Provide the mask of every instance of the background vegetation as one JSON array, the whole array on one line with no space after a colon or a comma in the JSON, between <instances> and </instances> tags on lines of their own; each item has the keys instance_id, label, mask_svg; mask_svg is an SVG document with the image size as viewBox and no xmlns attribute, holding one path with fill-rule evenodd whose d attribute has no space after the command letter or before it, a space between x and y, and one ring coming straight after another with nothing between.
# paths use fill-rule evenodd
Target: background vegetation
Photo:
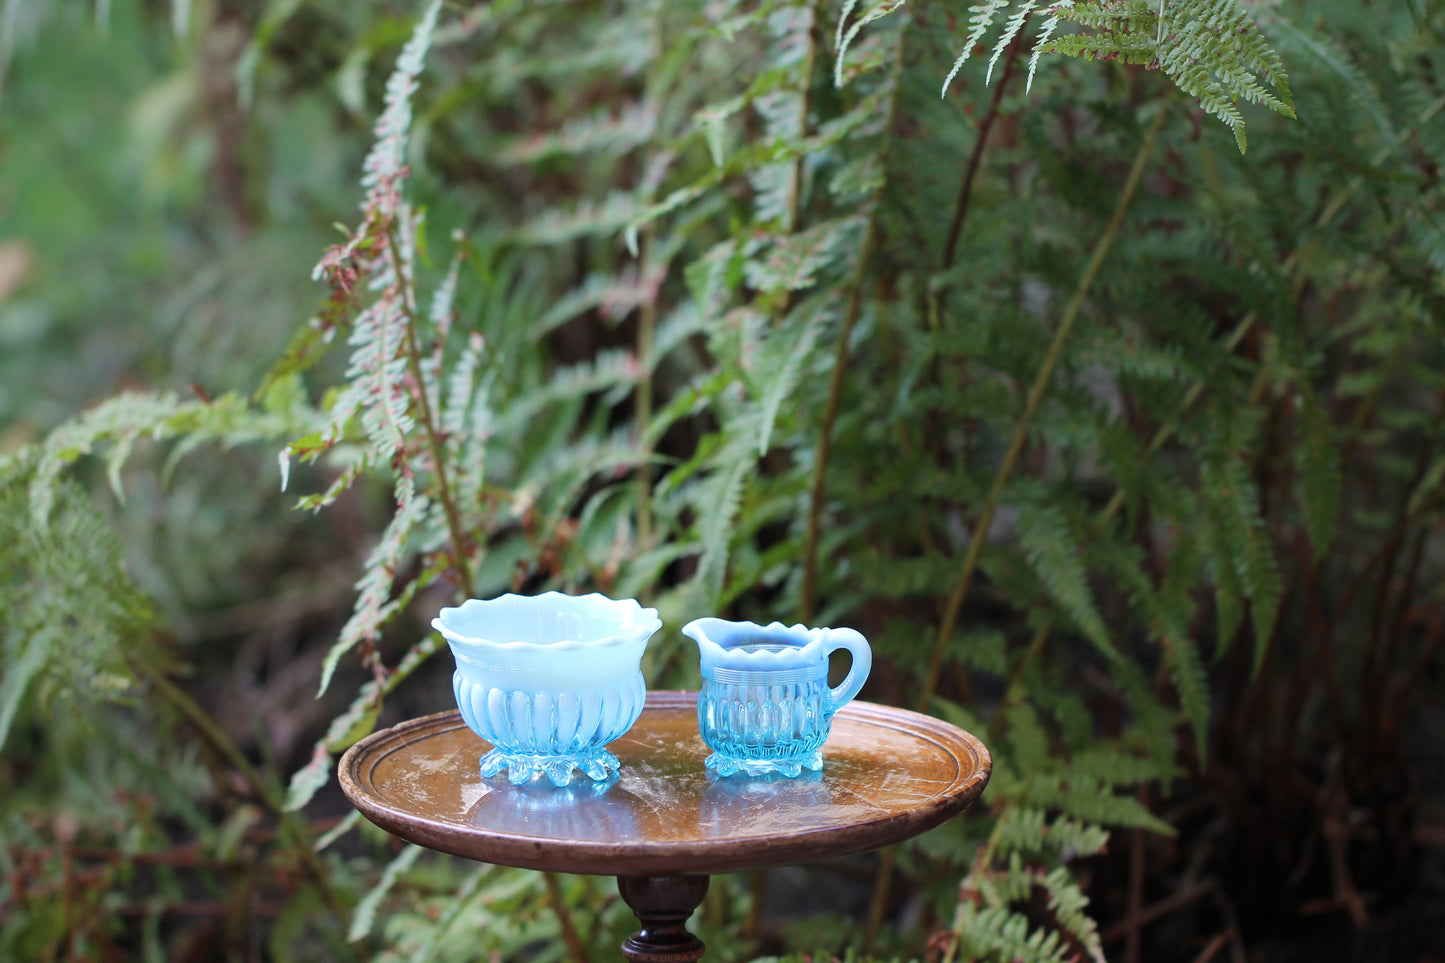
<instances>
[{"instance_id":1,"label":"background vegetation","mask_svg":"<svg viewBox=\"0 0 1445 963\"><path fill-rule=\"evenodd\" d=\"M773 877L719 879L694 925L719 961L789 953L928 960L1439 960L1445 899L1441 684L1445 266L1445 4L1205 0L855 4L553 0L455 5L276 3L76 4L0 3L0 838L0 957L8 959L607 959L632 923L610 880L477 867L401 846L352 816L331 777L336 754L370 730L449 703L448 666L426 621L459 596L556 588L644 598L666 619L644 666L652 686L695 686L692 656L676 628L700 612L860 627L878 655L865 698L935 712L983 736L995 754L994 782L973 812L898 850Z\"/></svg>"}]
</instances>

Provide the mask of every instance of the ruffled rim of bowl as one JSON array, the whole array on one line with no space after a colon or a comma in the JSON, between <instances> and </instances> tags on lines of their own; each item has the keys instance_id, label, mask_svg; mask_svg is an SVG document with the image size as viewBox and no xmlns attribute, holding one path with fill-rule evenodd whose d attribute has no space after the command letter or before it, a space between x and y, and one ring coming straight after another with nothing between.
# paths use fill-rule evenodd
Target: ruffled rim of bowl
<instances>
[{"instance_id":1,"label":"ruffled rim of bowl","mask_svg":"<svg viewBox=\"0 0 1445 963\"><path fill-rule=\"evenodd\" d=\"M797 622L789 627L777 620L765 626L749 621L733 621L710 616L693 620L681 629L683 633L698 643L703 654L710 656L709 661L726 660L729 666L749 668L768 668L796 662L800 657L810 660L815 657L811 651L820 646L828 631L824 628L807 626ZM723 645L699 629L700 636L688 631L702 622L719 622L740 631L750 631L760 635L770 632L784 632L796 635L805 633L809 636L807 642L778 651L762 649L749 652Z\"/></svg>"},{"instance_id":2,"label":"ruffled rim of bowl","mask_svg":"<svg viewBox=\"0 0 1445 963\"><path fill-rule=\"evenodd\" d=\"M457 642L507 650L556 652L583 649L598 649L640 640L644 643L663 626L656 609L642 606L636 599L614 599L599 593L577 596L551 590L539 595L524 595L509 593L490 599L468 599L459 606L443 607L431 623L432 627L446 638L449 643ZM501 641L464 634L449 628L445 631L441 624L448 613L459 613L467 609L486 608L499 603L515 604L519 601L530 603L540 600L574 602L602 602L610 605L626 607L630 603L633 611L642 616L642 620L628 630L590 640L576 640L568 639L549 642L540 642L522 639Z\"/></svg>"}]
</instances>

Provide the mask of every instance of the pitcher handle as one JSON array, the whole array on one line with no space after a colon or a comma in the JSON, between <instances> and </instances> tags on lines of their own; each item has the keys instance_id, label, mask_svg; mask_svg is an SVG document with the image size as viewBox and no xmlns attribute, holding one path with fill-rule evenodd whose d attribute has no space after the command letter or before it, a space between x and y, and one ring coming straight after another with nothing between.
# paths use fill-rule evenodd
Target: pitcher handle
<instances>
[{"instance_id":1,"label":"pitcher handle","mask_svg":"<svg viewBox=\"0 0 1445 963\"><path fill-rule=\"evenodd\" d=\"M845 647L852 655L852 663L849 673L841 683L830 691L831 709L835 711L854 699L865 682L871 668L871 649L865 637L857 631L850 628L834 628L828 630L824 651L828 654Z\"/></svg>"}]
</instances>

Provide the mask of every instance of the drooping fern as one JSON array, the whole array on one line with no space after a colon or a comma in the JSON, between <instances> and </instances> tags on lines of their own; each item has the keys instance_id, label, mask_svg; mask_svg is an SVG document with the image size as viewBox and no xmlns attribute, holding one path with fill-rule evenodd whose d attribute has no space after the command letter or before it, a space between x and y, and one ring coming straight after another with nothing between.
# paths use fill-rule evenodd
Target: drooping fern
<instances>
[{"instance_id":1,"label":"drooping fern","mask_svg":"<svg viewBox=\"0 0 1445 963\"><path fill-rule=\"evenodd\" d=\"M375 143L363 164L364 222L344 244L329 250L312 274L330 285L333 303L363 301L350 322L350 356L345 385L331 404L326 424L306 442L284 448L280 456L284 488L290 459L297 452L310 461L346 438L350 423L358 421L366 440L359 456L325 492L302 503L315 510L331 504L375 464L395 469L395 512L366 563L355 608L323 663L319 691L325 692L341 656L360 643L371 654L383 628L404 605L410 593L404 590L393 598L394 585L411 536L433 510L432 501L418 490L417 473L431 471L445 487L440 451L412 452L409 441L421 418L434 437L439 397L434 388L440 359L421 356L416 328L424 322L415 286L416 258L414 240L421 221L402 195L412 114L411 102L436 25L440 4L434 2L423 12L386 85L386 105L375 127ZM441 281L430 317L440 343L444 341L456 279L454 269ZM457 555L454 562L465 571L465 559Z\"/></svg>"},{"instance_id":2,"label":"drooping fern","mask_svg":"<svg viewBox=\"0 0 1445 963\"><path fill-rule=\"evenodd\" d=\"M1110 60L1162 70L1181 89L1232 130L1241 153L1246 149L1245 121L1237 105L1241 101L1259 104L1284 115L1294 117L1292 93L1283 63L1259 32L1257 24L1238 0L1172 0L1155 5L1143 0L1067 0L1049 5L1032 0L990 0L970 6L969 32L943 85L944 93L1000 16L1008 14L993 45L985 82L1005 50L1019 40L1028 18L1038 10L1047 14L1035 41L1028 72L1028 86L1032 86L1040 56L1048 52L1094 60ZM1077 33L1058 34L1064 24L1079 28Z\"/></svg>"},{"instance_id":3,"label":"drooping fern","mask_svg":"<svg viewBox=\"0 0 1445 963\"><path fill-rule=\"evenodd\" d=\"M135 687L126 658L137 658L151 646L150 634L157 619L154 605L137 588L125 569L121 544L78 485L68 480L49 480L44 518L36 517L26 487L13 484L13 465L0 464L0 573L0 601L6 613L0 638L4 669L0 674L0 747L6 742L23 701L36 700L55 706L134 697Z\"/></svg>"}]
</instances>

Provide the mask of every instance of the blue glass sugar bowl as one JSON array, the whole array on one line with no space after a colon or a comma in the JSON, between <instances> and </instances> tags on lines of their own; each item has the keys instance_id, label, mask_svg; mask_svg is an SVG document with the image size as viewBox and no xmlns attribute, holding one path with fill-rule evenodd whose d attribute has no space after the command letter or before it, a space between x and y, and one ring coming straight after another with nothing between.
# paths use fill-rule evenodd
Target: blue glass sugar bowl
<instances>
[{"instance_id":1,"label":"blue glass sugar bowl","mask_svg":"<svg viewBox=\"0 0 1445 963\"><path fill-rule=\"evenodd\" d=\"M603 747L626 732L642 713L647 688L639 664L649 638L662 626L656 611L630 599L614 600L597 593L577 597L549 591L536 597L509 594L490 600L469 599L460 606L443 608L431 625L445 637L457 662L452 684L460 713L467 726L495 747L480 758L481 776L490 778L506 769L510 782L520 785L542 775L559 787L568 786L577 770L592 780L606 780L620 767L617 757Z\"/></svg>"},{"instance_id":2,"label":"blue glass sugar bowl","mask_svg":"<svg viewBox=\"0 0 1445 963\"><path fill-rule=\"evenodd\" d=\"M681 630L698 644L703 682L698 701L699 730L704 743L713 751L704 764L722 777L742 772L755 777L773 773L796 778L804 769L819 771L822 766L821 747L829 736L833 714L856 696L871 669L871 650L865 638L853 629L771 625L703 618L692 621ZM828 688L828 655L844 647L852 656L851 670L839 686Z\"/></svg>"}]
</instances>

